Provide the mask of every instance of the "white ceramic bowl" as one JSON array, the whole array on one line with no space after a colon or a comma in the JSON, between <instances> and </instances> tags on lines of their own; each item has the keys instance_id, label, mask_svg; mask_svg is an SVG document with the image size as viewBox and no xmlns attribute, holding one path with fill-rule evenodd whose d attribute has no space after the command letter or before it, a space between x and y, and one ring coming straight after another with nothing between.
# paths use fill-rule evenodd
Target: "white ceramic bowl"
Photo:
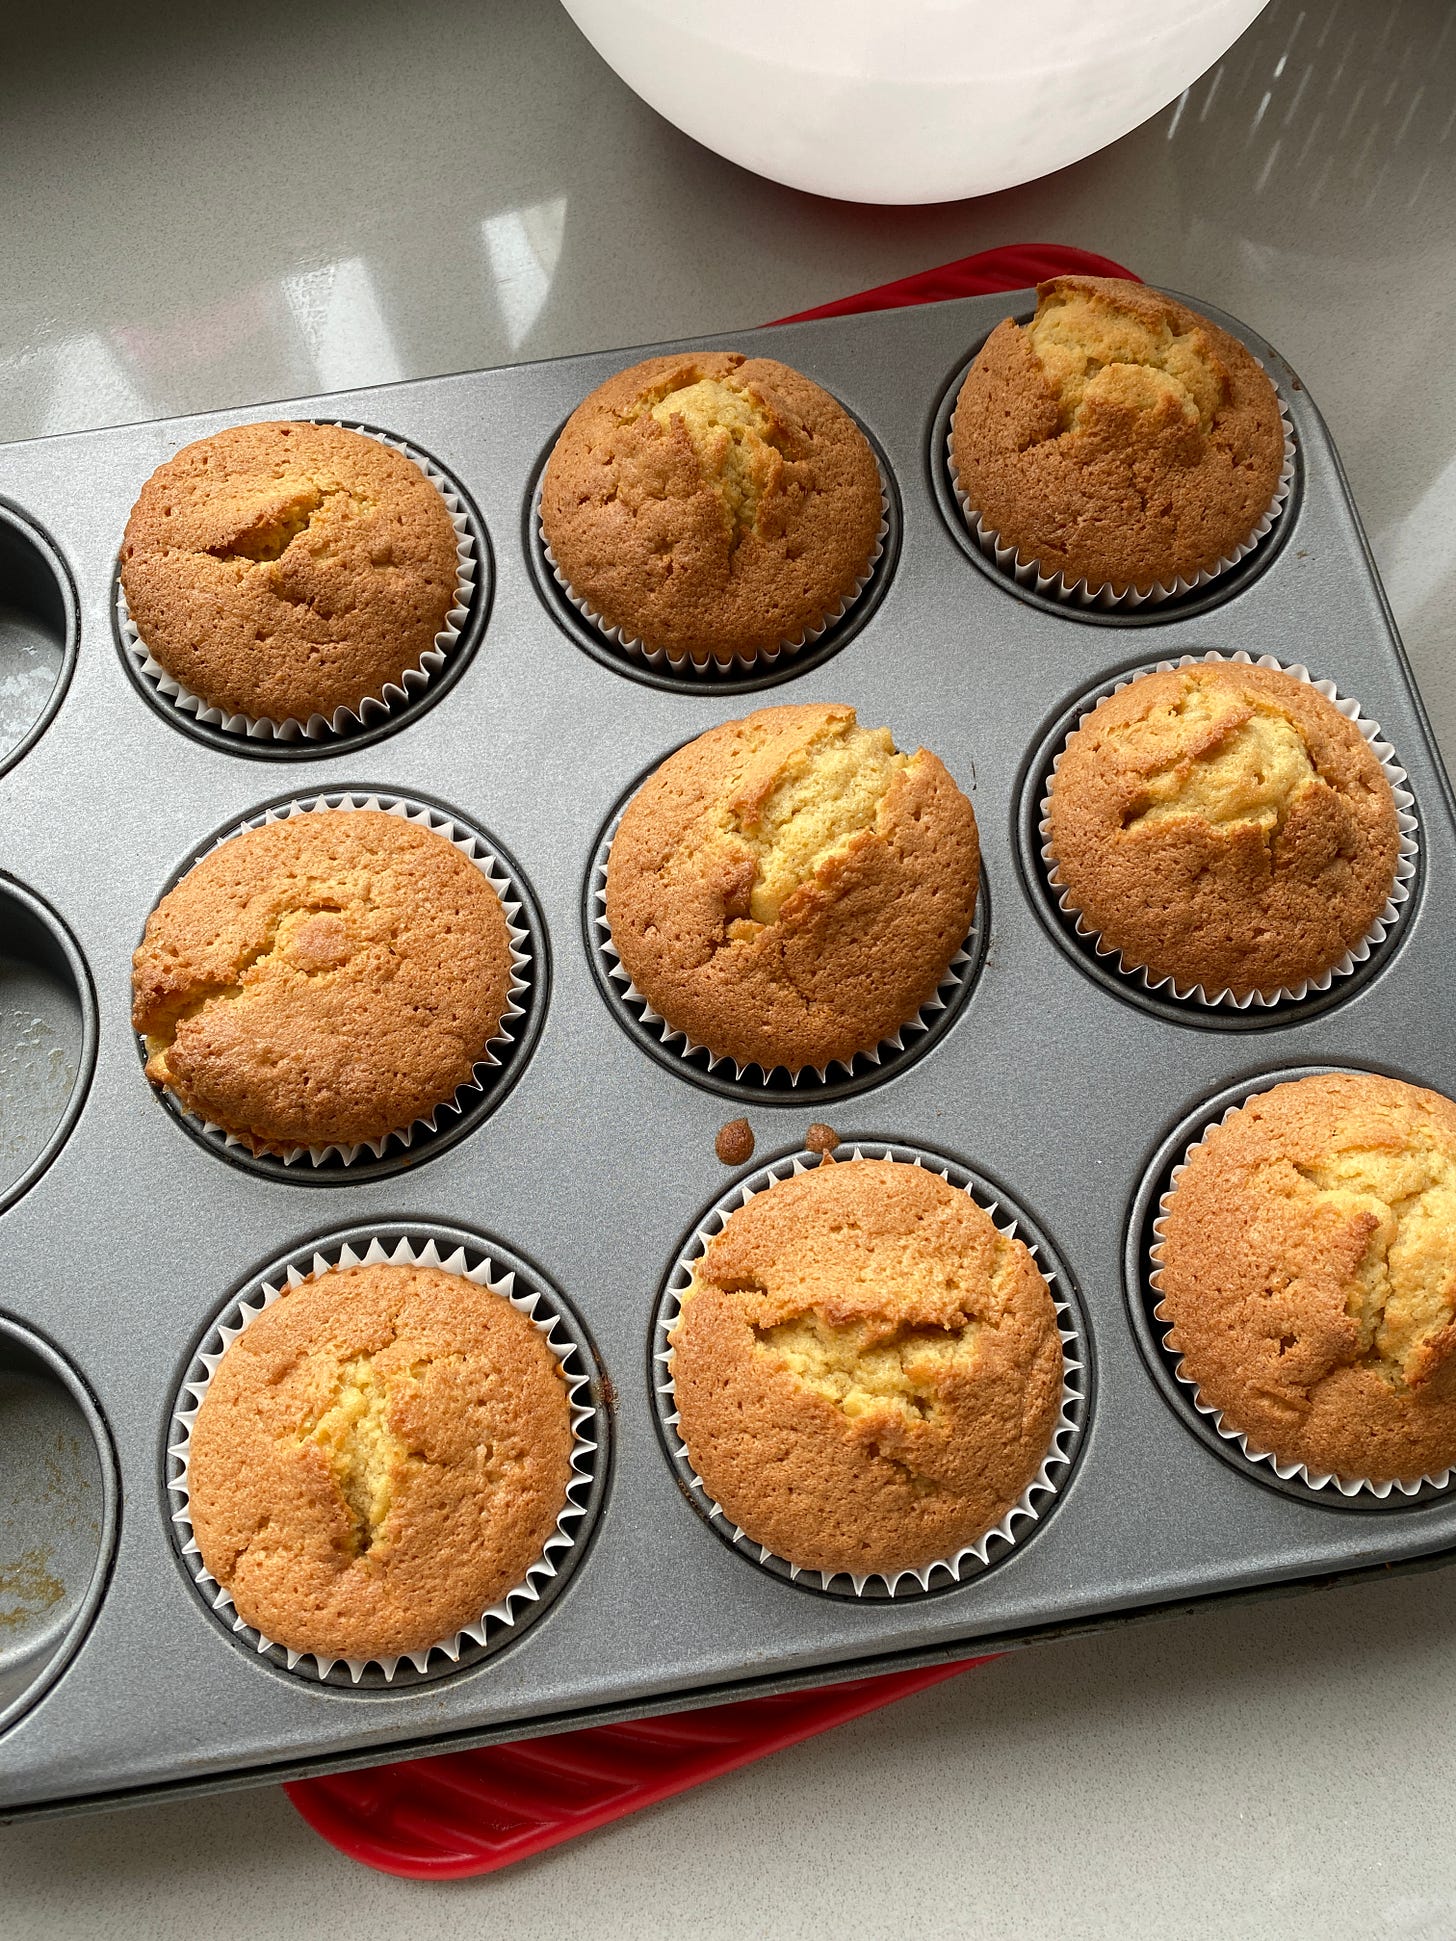
<instances>
[{"instance_id":1,"label":"white ceramic bowl","mask_svg":"<svg viewBox=\"0 0 1456 1941\"><path fill-rule=\"evenodd\" d=\"M987 194L1064 167L1113 141L1168 103L1213 63L1259 13L1266 0L948 0L562 0L584 34L633 91L695 140L756 172L805 191L871 203L920 203Z\"/></svg>"}]
</instances>

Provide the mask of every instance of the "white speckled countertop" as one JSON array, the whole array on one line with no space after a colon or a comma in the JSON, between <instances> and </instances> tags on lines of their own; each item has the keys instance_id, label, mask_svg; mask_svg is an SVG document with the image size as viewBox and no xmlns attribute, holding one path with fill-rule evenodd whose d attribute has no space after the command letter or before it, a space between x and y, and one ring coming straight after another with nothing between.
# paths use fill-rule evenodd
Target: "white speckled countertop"
<instances>
[{"instance_id":1,"label":"white speckled countertop","mask_svg":"<svg viewBox=\"0 0 1456 1941\"><path fill-rule=\"evenodd\" d=\"M621 88L550 0L258 3L245 11L74 3L33 13L0 67L0 427L12 438L751 324L1001 242L1074 242L1233 312L1277 343L1308 384L1339 445L1448 764L1456 761L1456 386L1451 381L1456 285L1456 9L1446 0L1278 0L1186 98L1101 155L1040 183L974 203L895 211L820 202L751 178L683 139ZM1449 1570L1138 1627L1017 1655L498 1878L426 1888L370 1874L324 1846L272 1790L0 1831L0 1927L7 1936L190 1938L201 1923L260 1941L317 1934L512 1932L516 1937L954 1935L1443 1941L1456 1936L1456 1618Z\"/></svg>"}]
</instances>

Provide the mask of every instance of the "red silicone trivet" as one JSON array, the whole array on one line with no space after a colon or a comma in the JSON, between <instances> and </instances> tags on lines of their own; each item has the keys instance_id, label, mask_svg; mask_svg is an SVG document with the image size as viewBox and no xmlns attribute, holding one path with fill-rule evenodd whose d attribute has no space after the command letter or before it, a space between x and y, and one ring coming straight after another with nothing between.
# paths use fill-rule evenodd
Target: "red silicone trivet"
<instances>
[{"instance_id":1,"label":"red silicone trivet","mask_svg":"<svg viewBox=\"0 0 1456 1941\"><path fill-rule=\"evenodd\" d=\"M977 1659L632 1722L568 1732L459 1754L447 1754L289 1784L284 1788L309 1824L343 1852L379 1870L408 1877L442 1879L487 1873L554 1846L968 1669Z\"/></svg>"},{"instance_id":2,"label":"red silicone trivet","mask_svg":"<svg viewBox=\"0 0 1456 1941\"><path fill-rule=\"evenodd\" d=\"M975 1659L613 1726L579 1730L463 1753L438 1755L287 1785L284 1789L308 1823L341 1851L381 1871L416 1878L451 1878L487 1873L596 1828L987 1661ZM1059 274L1098 274L1137 280L1133 273L1103 257L1065 246L1026 244L985 251L778 321L804 321L1028 287Z\"/></svg>"},{"instance_id":3,"label":"red silicone trivet","mask_svg":"<svg viewBox=\"0 0 1456 1941\"><path fill-rule=\"evenodd\" d=\"M1072 247L1052 244L1017 244L984 251L775 321L786 323L849 315L1030 287L1057 275L1086 274L1138 280L1135 273L1104 257Z\"/></svg>"}]
</instances>

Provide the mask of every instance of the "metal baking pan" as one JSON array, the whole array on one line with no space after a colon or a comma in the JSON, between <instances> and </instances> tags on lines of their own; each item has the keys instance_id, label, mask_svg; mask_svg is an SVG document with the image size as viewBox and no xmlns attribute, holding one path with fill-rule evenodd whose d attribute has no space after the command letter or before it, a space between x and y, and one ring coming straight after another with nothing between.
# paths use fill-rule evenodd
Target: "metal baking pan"
<instances>
[{"instance_id":1,"label":"metal baking pan","mask_svg":"<svg viewBox=\"0 0 1456 1941\"><path fill-rule=\"evenodd\" d=\"M959 371L996 320L1032 307L1024 292L754 333L752 346L806 370L856 412L883 452L897 505L881 576L839 633L761 683L662 682L586 646L551 591L531 531L533 484L561 421L591 387L640 353L617 352L0 448L2 606L29 616L61 668L49 719L0 778L0 1030L49 1032L41 1059L0 1049L0 1441L7 1381L38 1388L71 1468L0 1483L0 1616L14 1542L55 1516L49 1618L0 1633L0 1812L10 1815L275 1778L698 1703L1014 1643L1211 1597L1437 1557L1456 1548L1456 1494L1351 1508L1269 1487L1207 1444L1155 1367L1130 1230L1159 1147L1192 1110L1247 1080L1331 1064L1373 1068L1456 1093L1449 969L1456 943L1453 803L1335 455L1315 407L1279 354L1229 318L1282 388L1301 456L1291 508L1249 562L1191 603L1112 618L1039 605L993 575L957 526L942 467L944 415ZM465 1669L395 1689L320 1685L256 1655L207 1609L176 1550L168 1511L166 1438L179 1383L217 1315L263 1266L330 1232L433 1225L491 1236L568 1296L601 1360L612 1457L590 1539L573 1574L538 1621ZM649 1360L655 1307L679 1248L729 1180L712 1147L721 1122L748 1114L762 1161L801 1146L808 1122L942 1153L1009 1195L1053 1247L1081 1304L1088 1353L1085 1422L1070 1479L1034 1533L965 1584L905 1599L837 1597L781 1580L721 1540L682 1491L658 1433ZM505 846L533 893L542 935L541 1028L511 1085L462 1135L365 1174L232 1165L149 1093L129 1026L130 956L155 898L205 837L279 796L372 788L440 803ZM591 865L605 825L630 782L687 738L752 706L790 698L846 700L905 747L930 746L975 795L990 912L972 987L933 1041L850 1089L711 1087L683 1061L650 1056L605 989L592 944ZM1411 778L1422 847L1415 894L1375 966L1320 1004L1233 1018L1145 1003L1087 962L1028 879L1024 802L1042 742L1076 697L1125 669L1211 648L1306 662L1379 721ZM113 584L122 525L144 478L184 442L265 414L329 417L381 427L437 458L475 504L494 564L489 597L453 677L385 733L293 751L196 732L133 677L113 633Z\"/></svg>"}]
</instances>

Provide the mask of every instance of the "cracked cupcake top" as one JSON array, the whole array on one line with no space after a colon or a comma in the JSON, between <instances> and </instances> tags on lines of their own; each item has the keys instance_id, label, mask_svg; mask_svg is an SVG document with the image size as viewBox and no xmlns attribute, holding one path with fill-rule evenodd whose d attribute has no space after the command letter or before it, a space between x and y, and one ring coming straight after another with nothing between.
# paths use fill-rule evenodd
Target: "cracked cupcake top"
<instances>
[{"instance_id":1,"label":"cracked cupcake top","mask_svg":"<svg viewBox=\"0 0 1456 1941\"><path fill-rule=\"evenodd\" d=\"M1262 1452L1351 1480L1413 1480L1456 1463L1456 1103L1438 1093L1377 1075L1337 1073L1282 1084L1250 1100L1197 1146L1169 1196L1161 1253L1161 1315L1173 1323L1168 1339L1202 1398Z\"/></svg>"},{"instance_id":2,"label":"cracked cupcake top","mask_svg":"<svg viewBox=\"0 0 1456 1941\"><path fill-rule=\"evenodd\" d=\"M675 657L730 660L797 639L838 609L867 571L882 514L879 475L868 441L842 407L811 380L773 360L723 352L651 359L613 377L591 394L570 417L545 467L540 511L547 540L571 589L611 626Z\"/></svg>"},{"instance_id":3,"label":"cracked cupcake top","mask_svg":"<svg viewBox=\"0 0 1456 1941\"><path fill-rule=\"evenodd\" d=\"M279 721L331 715L379 695L429 652L453 605L458 578L457 534L441 494L403 452L356 431L305 422L276 422L232 427L184 448L149 478L128 520L121 556L121 582L142 643L171 676L214 708Z\"/></svg>"},{"instance_id":4,"label":"cracked cupcake top","mask_svg":"<svg viewBox=\"0 0 1456 1941\"><path fill-rule=\"evenodd\" d=\"M668 758L633 796L613 840L608 864L606 912L614 945L637 989L669 1024L721 1057L794 1071L846 1060L888 1038L933 996L973 920L979 877L978 838L973 808L934 754L896 752L888 729L860 729L853 709L831 703L768 708L711 730Z\"/></svg>"},{"instance_id":5,"label":"cracked cupcake top","mask_svg":"<svg viewBox=\"0 0 1456 1941\"><path fill-rule=\"evenodd\" d=\"M1390 784L1362 732L1309 684L1279 670L1228 663L1203 663L1142 676L1099 704L1068 739L1049 792L1053 880L1104 945L1121 952L1129 965L1216 993L1269 995L1323 975L1366 935L1391 896L1399 851L1398 817Z\"/></svg>"},{"instance_id":6,"label":"cracked cupcake top","mask_svg":"<svg viewBox=\"0 0 1456 1941\"><path fill-rule=\"evenodd\" d=\"M510 932L499 898L481 870L444 836L382 810L358 809L299 814L237 834L209 853L157 904L134 959L134 1027L147 1040L147 1077L171 1090L186 1109L264 1150L361 1143L407 1127L453 1097L495 1036L508 1003L511 972Z\"/></svg>"},{"instance_id":7,"label":"cracked cupcake top","mask_svg":"<svg viewBox=\"0 0 1456 1941\"><path fill-rule=\"evenodd\" d=\"M1043 572L1098 587L1146 589L1213 568L1251 535L1273 499L1283 463L1284 437L1275 390L1251 353L1228 333L1157 291L1116 278L1064 277L1039 285L1036 316L1027 327L1007 318L992 332L964 381L952 422L952 451L961 488L986 525Z\"/></svg>"},{"instance_id":8,"label":"cracked cupcake top","mask_svg":"<svg viewBox=\"0 0 1456 1941\"><path fill-rule=\"evenodd\" d=\"M1045 1459L1059 1413L1063 1362L1052 1294L1023 1241L1003 1235L970 1196L931 1172L897 1160L830 1160L759 1193L731 1215L697 1262L672 1337L674 1390L681 1437L709 1494L752 1539L803 1568L861 1575L921 1568L978 1540L1018 1501Z\"/></svg>"},{"instance_id":9,"label":"cracked cupcake top","mask_svg":"<svg viewBox=\"0 0 1456 1941\"><path fill-rule=\"evenodd\" d=\"M329 1270L285 1291L226 1348L191 1430L189 1465L190 1516L206 1568L230 1593L243 1620L294 1651L362 1660L422 1650L480 1619L538 1560L566 1501L572 1445L569 1399L558 1361L531 1320L499 1295L442 1269L386 1264Z\"/></svg>"}]
</instances>

